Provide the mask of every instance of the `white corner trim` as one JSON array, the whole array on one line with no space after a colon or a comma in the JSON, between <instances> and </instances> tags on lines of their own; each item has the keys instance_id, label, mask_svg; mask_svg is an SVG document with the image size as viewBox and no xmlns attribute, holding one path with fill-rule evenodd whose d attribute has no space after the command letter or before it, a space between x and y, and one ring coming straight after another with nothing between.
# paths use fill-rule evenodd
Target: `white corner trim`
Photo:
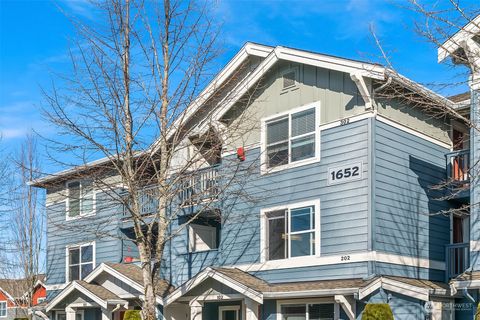
<instances>
[{"instance_id":1,"label":"white corner trim","mask_svg":"<svg viewBox=\"0 0 480 320\"><path fill-rule=\"evenodd\" d=\"M391 126L406 132L438 145L442 147L447 149L451 149L451 145L429 136L416 130L412 129L397 122L387 118L379 114L377 114L376 118L380 121Z\"/></svg>"}]
</instances>

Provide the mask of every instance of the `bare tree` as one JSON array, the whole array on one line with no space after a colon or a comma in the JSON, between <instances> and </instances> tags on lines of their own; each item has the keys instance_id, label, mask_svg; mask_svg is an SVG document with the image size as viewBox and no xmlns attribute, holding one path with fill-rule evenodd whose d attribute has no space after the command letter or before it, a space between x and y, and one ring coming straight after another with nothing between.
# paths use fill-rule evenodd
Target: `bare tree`
<instances>
[{"instance_id":1,"label":"bare tree","mask_svg":"<svg viewBox=\"0 0 480 320\"><path fill-rule=\"evenodd\" d=\"M38 280L44 281L41 275L43 259L44 222L42 209L40 205L39 190L27 184L28 182L37 179L40 171L36 141L33 136L29 135L21 146L17 155L6 157L10 164L11 169L9 173L10 178L2 187L6 194L4 207L5 211L4 217L5 225L3 244L3 251L5 255L0 273L2 279L2 288L14 296L19 307L18 312L25 311L21 316L27 316L26 308L31 307L33 303L33 294Z\"/></svg>"},{"instance_id":2,"label":"bare tree","mask_svg":"<svg viewBox=\"0 0 480 320\"><path fill-rule=\"evenodd\" d=\"M434 49L450 51L445 45L446 41L459 31L471 34L474 39L478 39L478 30L470 28L477 23L475 19L480 13L480 7L474 4L461 6L460 2L452 0L447 2L432 2L417 0L409 0L402 8L414 13L413 31L427 42L432 44ZM416 108L423 111L432 119L444 121L446 125L452 126L454 122L460 126L480 133L480 124L472 120L468 106L463 103L471 98L469 94L463 95L449 99L438 99L433 92L422 88L424 94L419 96L418 91L397 85L394 81L386 84L378 83L375 92L376 98L394 100L411 108ZM444 61L451 69L455 68L454 76L446 83L434 81L424 85L435 90L450 92L466 87L472 73L478 72L479 51L458 50L449 53L452 59ZM469 163L468 152L452 159L452 177L432 187L432 189L447 189L451 192L446 193L438 200L448 200L457 198L461 193L468 192L470 187L469 182L478 181L477 169L480 164L476 163ZM391 61L389 54L384 47L372 28L372 35L384 61L388 67L388 71L393 77L402 78ZM471 203L439 213L447 215L454 214L466 214L475 206L480 204ZM458 141L453 141L454 149L461 148L462 143L469 140L468 134ZM455 43L461 47L463 43ZM429 96L433 98L424 98Z\"/></svg>"},{"instance_id":3,"label":"bare tree","mask_svg":"<svg viewBox=\"0 0 480 320\"><path fill-rule=\"evenodd\" d=\"M203 214L218 215L217 204L227 202L225 197L238 197L244 194L241 183L254 168L246 163L241 164L235 156L222 159L222 170L203 171L220 162L222 150L234 140L253 129L246 116L243 122L226 118L220 120L213 117L213 107L233 97L224 94L248 73L251 66L245 65L231 80L213 85L200 92L212 73L212 62L219 52L216 48L217 29L208 15L210 3L201 1L170 1L156 2L128 0L106 0L95 8L97 22L79 20L71 17L79 36L71 53L72 75L59 80L46 94L48 105L44 110L47 118L66 138L47 141L51 148L58 153L68 153L74 160L61 162L66 166L77 165L71 176L91 181L90 187L109 195L105 206L111 207L113 203L120 204L126 217L133 223L133 240L138 248L144 286L143 319L155 320L157 285L166 243L192 221ZM187 221L173 233L169 231L171 224L190 206L195 206L193 213L187 216ZM91 232L98 236L105 235L101 227L88 225L82 232ZM201 104L205 106L192 115L187 111ZM239 104L248 103L255 93L249 93ZM85 191L67 195L81 200ZM80 229L81 224L65 225L58 227ZM87 165L88 160L99 157L104 159Z\"/></svg>"}]
</instances>

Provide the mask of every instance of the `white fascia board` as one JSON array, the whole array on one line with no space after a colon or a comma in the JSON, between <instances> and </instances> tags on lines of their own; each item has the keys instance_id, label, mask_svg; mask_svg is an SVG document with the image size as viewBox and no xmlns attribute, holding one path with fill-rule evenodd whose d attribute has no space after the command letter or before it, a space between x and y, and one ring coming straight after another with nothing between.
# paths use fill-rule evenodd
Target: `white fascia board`
<instances>
[{"instance_id":1,"label":"white fascia board","mask_svg":"<svg viewBox=\"0 0 480 320\"><path fill-rule=\"evenodd\" d=\"M118 279L136 290L140 292L143 292L143 286L134 281L122 274L117 271L106 264L102 263L102 264L85 278L86 282L90 283L102 273L105 272Z\"/></svg>"},{"instance_id":2,"label":"white fascia board","mask_svg":"<svg viewBox=\"0 0 480 320\"><path fill-rule=\"evenodd\" d=\"M245 62L250 55L254 55L263 58L267 56L273 49L272 47L265 46L247 42L239 51L219 73L198 96L185 110L183 114L178 117L171 127L167 135L167 140L170 139L182 122L187 121L191 116L195 114L200 107L210 98L220 85L221 86L241 64ZM150 148L153 153L155 150L156 144L154 142Z\"/></svg>"},{"instance_id":3,"label":"white fascia board","mask_svg":"<svg viewBox=\"0 0 480 320\"><path fill-rule=\"evenodd\" d=\"M46 309L47 312L51 311L56 305L75 289L74 284L74 282L72 282L56 296L55 297L47 306Z\"/></svg>"},{"instance_id":4,"label":"white fascia board","mask_svg":"<svg viewBox=\"0 0 480 320\"><path fill-rule=\"evenodd\" d=\"M4 293L7 297L9 299L13 302L15 303L15 301L14 297L9 294L6 290L0 287L0 291Z\"/></svg>"},{"instance_id":5,"label":"white fascia board","mask_svg":"<svg viewBox=\"0 0 480 320\"><path fill-rule=\"evenodd\" d=\"M359 290L358 295L358 299L361 300L372 293L381 288L403 295L413 297L423 301L429 301L430 290L426 288L423 288L404 283L399 281L386 278L383 277L374 281L367 286Z\"/></svg>"},{"instance_id":6,"label":"white fascia board","mask_svg":"<svg viewBox=\"0 0 480 320\"><path fill-rule=\"evenodd\" d=\"M263 303L263 296L261 293L254 290L208 267L203 271L196 276L192 278L174 291L168 296L165 299L164 305L167 306L179 299L183 295L200 284L207 279L211 278L223 284L255 301L259 303Z\"/></svg>"},{"instance_id":7,"label":"white fascia board","mask_svg":"<svg viewBox=\"0 0 480 320\"><path fill-rule=\"evenodd\" d=\"M384 80L384 74L385 68L382 66L374 64L351 60L343 58L326 55L288 48L282 47L277 47L277 54L280 59L314 66L327 69L335 70L349 74L352 73L359 73L367 77L380 80Z\"/></svg>"},{"instance_id":8,"label":"white fascia board","mask_svg":"<svg viewBox=\"0 0 480 320\"><path fill-rule=\"evenodd\" d=\"M438 62L442 62L444 60L461 47L461 43L467 39L471 38L476 34L480 33L480 14L467 24L460 30L444 42L437 50L438 58Z\"/></svg>"},{"instance_id":9,"label":"white fascia board","mask_svg":"<svg viewBox=\"0 0 480 320\"><path fill-rule=\"evenodd\" d=\"M443 105L448 107L454 109L455 103L444 97L427 88L416 82L411 80L410 79L391 70L386 69L386 76L392 77L392 81L393 80L409 89L422 95L434 101L439 103L440 106Z\"/></svg>"},{"instance_id":10,"label":"white fascia board","mask_svg":"<svg viewBox=\"0 0 480 320\"><path fill-rule=\"evenodd\" d=\"M454 281L456 280L452 281L452 286L456 289L480 289L480 280L461 281Z\"/></svg>"},{"instance_id":11,"label":"white fascia board","mask_svg":"<svg viewBox=\"0 0 480 320\"><path fill-rule=\"evenodd\" d=\"M381 288L382 284L382 279L380 278L373 281L367 286L363 288L361 288L358 292L358 300L363 300L363 299L377 290Z\"/></svg>"},{"instance_id":12,"label":"white fascia board","mask_svg":"<svg viewBox=\"0 0 480 320\"><path fill-rule=\"evenodd\" d=\"M267 298L272 299L276 298L277 299L291 298L312 297L328 296L332 296L332 294L347 295L352 295L358 292L359 288L340 288L336 289L330 289L308 290L297 291L277 292L267 292L263 293L263 298L265 299Z\"/></svg>"}]
</instances>

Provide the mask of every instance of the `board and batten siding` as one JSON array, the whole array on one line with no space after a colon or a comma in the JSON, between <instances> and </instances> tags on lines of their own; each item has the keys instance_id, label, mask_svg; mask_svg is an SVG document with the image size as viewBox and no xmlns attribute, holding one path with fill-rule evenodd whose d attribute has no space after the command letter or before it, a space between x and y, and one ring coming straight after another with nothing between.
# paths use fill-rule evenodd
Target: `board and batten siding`
<instances>
[{"instance_id":1,"label":"board and batten siding","mask_svg":"<svg viewBox=\"0 0 480 320\"><path fill-rule=\"evenodd\" d=\"M267 208L316 200L320 200L320 256L326 256L368 251L368 126L369 118L343 126L322 130L320 136L320 162L262 175L258 167L245 178L244 192L253 195L256 201L238 199L232 206L226 205L222 208L222 224L220 248L212 251L188 254L187 249L187 234L186 229L172 240L172 263L173 281L175 285L180 284L210 265L223 266L247 265L260 263L260 210ZM290 281L294 273L297 280L310 280L324 278L341 278L367 275L367 263L355 264L346 263L341 265L318 266L305 268L277 270L263 270L257 275L272 282ZM362 162L363 173L362 179L329 186L327 182L328 168ZM256 148L248 151L244 166L248 167L250 161L258 162L260 149Z\"/></svg>"},{"instance_id":2,"label":"board and batten siding","mask_svg":"<svg viewBox=\"0 0 480 320\"><path fill-rule=\"evenodd\" d=\"M451 207L451 203L440 199L443 195L442 190L433 190L434 186L445 180L445 155L449 150L436 144L379 121L375 121L375 136L374 140L375 156L375 205L373 230L374 236L373 248L377 251L417 258L421 258L443 262L445 258L445 245L450 243L450 218L438 213ZM393 269L387 265L377 264L377 274L397 274L413 275L406 270L400 271L396 265ZM417 270L416 275L425 274L425 271Z\"/></svg>"},{"instance_id":3,"label":"board and batten siding","mask_svg":"<svg viewBox=\"0 0 480 320\"><path fill-rule=\"evenodd\" d=\"M95 215L67 221L66 218L66 200L47 205L47 277L46 284L51 285L62 284L67 282L66 275L66 246L96 241L95 242L95 267L104 262L119 262L121 258L122 250L120 238L118 232L121 210L118 209L118 205L109 203L108 197L105 194L97 193L97 210Z\"/></svg>"},{"instance_id":4,"label":"board and batten siding","mask_svg":"<svg viewBox=\"0 0 480 320\"><path fill-rule=\"evenodd\" d=\"M321 106L320 115L320 124L324 124L360 114L365 112L364 102L349 74L311 66L280 61L268 72L260 84L255 86L255 91L247 94L222 118L229 123L230 130L228 134L227 149L235 149L236 147L257 144L260 140L260 119L291 110L298 107L319 101ZM296 85L289 89L283 89L283 74L292 70L297 73ZM247 100L249 107L244 107Z\"/></svg>"}]
</instances>

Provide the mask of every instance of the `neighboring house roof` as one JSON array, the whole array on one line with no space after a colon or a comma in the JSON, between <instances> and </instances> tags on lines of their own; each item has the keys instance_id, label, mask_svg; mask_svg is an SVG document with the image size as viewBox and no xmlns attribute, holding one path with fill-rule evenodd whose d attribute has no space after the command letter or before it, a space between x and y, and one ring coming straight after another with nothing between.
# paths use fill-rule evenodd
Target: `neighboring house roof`
<instances>
[{"instance_id":1,"label":"neighboring house roof","mask_svg":"<svg viewBox=\"0 0 480 320\"><path fill-rule=\"evenodd\" d=\"M24 297L27 292L30 285L29 280L25 279L0 279L0 290L6 293L12 300ZM36 287L39 283L43 285L43 281L45 280L45 275L43 274L36 275L37 281L35 285Z\"/></svg>"},{"instance_id":2,"label":"neighboring house roof","mask_svg":"<svg viewBox=\"0 0 480 320\"><path fill-rule=\"evenodd\" d=\"M214 95L228 80L241 65L250 57L254 56L263 59L261 63L237 84L233 88L224 98L214 102L214 107L210 115L215 123L249 90L279 61L285 61L308 65L348 73L354 79L366 103L370 103L370 93L366 92L366 87L363 78L371 78L380 81L393 81L424 97L430 101L434 101L442 106L451 107L455 106L450 100L393 71L378 64L344 58L281 46L273 47L247 42L222 70L184 111L172 125L167 135L171 137L177 129L194 117L202 106L206 105ZM41 178L31 182L33 186L45 187L47 184L74 174L78 171L84 170L107 163L111 159L105 158L93 162ZM201 132L212 122L197 124L196 131ZM158 143L154 142L146 152L156 152Z\"/></svg>"}]
</instances>

